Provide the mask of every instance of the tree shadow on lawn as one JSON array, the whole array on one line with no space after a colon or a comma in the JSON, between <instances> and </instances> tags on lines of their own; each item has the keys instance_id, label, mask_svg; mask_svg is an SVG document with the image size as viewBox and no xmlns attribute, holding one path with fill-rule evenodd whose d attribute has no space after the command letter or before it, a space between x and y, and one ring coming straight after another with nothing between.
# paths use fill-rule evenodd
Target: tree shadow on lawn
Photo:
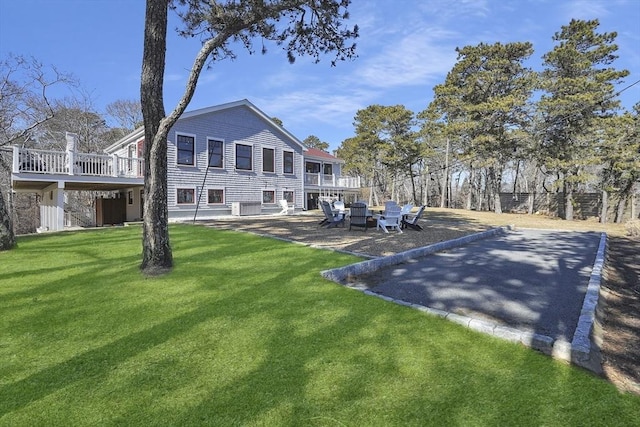
<instances>
[{"instance_id":1,"label":"tree shadow on lawn","mask_svg":"<svg viewBox=\"0 0 640 427\"><path fill-rule=\"evenodd\" d=\"M590 416L589 404L579 398L590 377L587 373L551 362L541 355L460 328L455 330L440 320L414 313L408 314L407 309L369 301L363 296L331 302L333 310L341 310L344 315L336 317L329 313L316 319L307 319L276 308L277 326L262 338L261 351L255 356L259 362L246 373L223 385L212 385L211 390L196 406L179 411L159 411L158 417L167 418L178 424L211 423L219 425L239 424L340 425L388 424L421 425L448 422L487 424L513 424L515 419L530 425L554 423L568 407L579 412L578 418ZM628 407L613 403L622 410L614 415L624 423L634 416ZM300 322L313 323L312 333L300 333ZM611 387L600 399L615 402L616 394ZM348 309L359 304L368 305L369 309ZM595 402L595 398L587 397L587 401Z\"/></svg>"},{"instance_id":2,"label":"tree shadow on lawn","mask_svg":"<svg viewBox=\"0 0 640 427\"><path fill-rule=\"evenodd\" d=\"M135 256L129 256L69 264L71 271L62 266L49 271L65 274L54 280L48 280L4 296L4 302L17 310L25 309L25 303L34 307L25 310L26 315L15 315L5 324L13 335L27 334L33 339L46 334L46 339L34 343L29 350L35 352L34 363L44 355L38 355L38 347L50 348L56 336L62 339L81 332L68 331L86 320L85 316L107 316L96 331L86 331L93 337L83 344L90 347L92 338L101 333L99 328L108 328L102 332L109 336L118 335L117 325L109 331L109 324L120 319L127 324L133 318L144 317L145 302L135 300L136 293L145 292L134 288L144 283L147 291L163 289L163 279L170 282L171 275L155 280L146 280L136 267L140 260ZM7 413L21 408L71 384L108 373L113 367L130 358L180 334L197 323L195 319L206 319L209 312L213 317L226 303L222 300L147 329L115 340L107 344L71 357L67 360L0 389L0 413ZM201 256L182 256L191 249L177 249L178 270L190 270L201 260L207 263L195 266L199 272L188 278L195 279L197 288L214 288L223 282L233 288L228 299L249 288L259 289L269 283L256 283L250 266L252 253L265 253L265 239L245 235L242 240L247 244L233 243L234 249L246 256L247 265L233 265L226 269L211 261L213 256L218 260L239 255L208 239L191 239L187 246L201 246ZM103 303L113 303L114 293L124 292L123 306L114 311L103 312ZM290 281L294 274L275 268L268 273L278 283ZM277 247L290 251L291 246L279 242L274 249L267 249L275 263L280 256ZM77 245L72 245L63 250L66 256L76 250ZM64 357L64 350L60 348L56 351L56 357ZM309 274L303 263L301 274ZM215 237L217 232L207 232L208 237ZM234 314L241 310L236 304ZM134 286L128 286L128 281L134 281ZM195 291L186 297L194 298ZM25 277L23 273L15 272L20 277ZM123 290L132 290L130 295ZM314 261L315 269L319 265Z\"/></svg>"},{"instance_id":3,"label":"tree shadow on lawn","mask_svg":"<svg viewBox=\"0 0 640 427\"><path fill-rule=\"evenodd\" d=\"M236 294L243 289L239 287L228 298L205 301L195 309L139 331L114 340L109 343L81 353L53 366L41 370L19 381L0 388L0 415L15 411L73 384L88 380L96 383L120 364L139 354L166 343L166 342L187 332L197 325L228 311L232 306L234 316L242 314L242 307L233 303ZM32 314L32 319L24 318L20 319L27 329L32 325L37 324L38 318L49 319L47 326L53 334L66 329L73 323L84 319L67 315L80 307L85 313L100 313L100 298L93 298L92 294L97 290L92 284L100 283L100 287L109 287L109 282L100 277L102 269L97 266L93 271L85 268L78 274L87 279L79 283L71 276L66 280L59 280L44 284L32 290L29 294L42 296L49 292L65 295L71 287L79 289L85 288L85 294L73 302L63 298L52 300L41 300L43 306ZM124 323L130 322L125 308L121 313L110 313L111 319L121 317ZM208 277L214 277L213 281L219 281L221 277L233 277L223 271L217 270ZM111 278L112 283L121 284L123 278ZM133 301L131 310L138 311L140 307ZM280 273L278 280L284 280L284 273ZM162 283L155 283L159 291ZM26 296L18 295L13 298ZM96 303L92 308L91 302Z\"/></svg>"},{"instance_id":4,"label":"tree shadow on lawn","mask_svg":"<svg viewBox=\"0 0 640 427\"><path fill-rule=\"evenodd\" d=\"M307 249L273 241L269 277L258 282L252 274L251 253L265 248L243 237L236 242L237 250L246 253L246 264L226 271L211 263L209 269L199 265L198 282L184 292L191 293L188 302L181 300L173 309L180 313L160 322L151 318L137 330L38 371L18 381L0 386L0 417L25 408L60 392L74 393L57 404L84 407L89 422L111 416L130 423L151 421L169 424L242 424L285 421L290 424L325 424L336 420L346 424L370 421L384 423L385 417L417 424L430 420L509 421L516 419L535 425L553 422L568 408L579 418L591 420L591 408L609 401L605 413L629 424L636 413L630 403L618 400L615 389L605 387L593 395L583 396L582 389L593 388L592 378L584 372L554 363L533 352L491 339L432 317L345 289L318 278L319 266L315 259L308 259ZM210 232L195 240L196 264L217 250L209 245L217 233ZM176 250L177 272L188 268L187 246ZM66 422L63 407L49 412L49 422ZM176 285L162 280L150 280L148 290ZM127 364L137 365L136 369L114 375ZM328 265L336 255L318 252ZM83 273L99 276L100 266ZM114 384L107 380L115 376L125 378Z\"/></svg>"}]
</instances>

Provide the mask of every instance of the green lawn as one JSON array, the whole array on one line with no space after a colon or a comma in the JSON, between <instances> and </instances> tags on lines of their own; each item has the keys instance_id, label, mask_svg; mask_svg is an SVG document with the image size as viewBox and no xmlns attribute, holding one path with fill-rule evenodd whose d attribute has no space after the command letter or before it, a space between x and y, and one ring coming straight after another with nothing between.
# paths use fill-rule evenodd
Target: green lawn
<instances>
[{"instance_id":1,"label":"green lawn","mask_svg":"<svg viewBox=\"0 0 640 427\"><path fill-rule=\"evenodd\" d=\"M319 271L357 261L356 257L246 234L178 224L170 229L176 266L170 275L147 279L140 274L140 228L133 227L22 237L16 250L0 253L0 426L136 425L361 426L489 425L640 426L640 397L620 394L612 385L579 368L571 367L523 347L485 336L444 320L336 285L321 278Z\"/></svg>"}]
</instances>

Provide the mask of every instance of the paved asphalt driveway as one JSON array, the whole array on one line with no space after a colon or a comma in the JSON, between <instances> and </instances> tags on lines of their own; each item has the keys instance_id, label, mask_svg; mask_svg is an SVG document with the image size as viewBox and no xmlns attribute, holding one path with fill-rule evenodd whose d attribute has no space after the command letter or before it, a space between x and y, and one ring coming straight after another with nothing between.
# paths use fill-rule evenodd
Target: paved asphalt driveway
<instances>
[{"instance_id":1,"label":"paved asphalt driveway","mask_svg":"<svg viewBox=\"0 0 640 427\"><path fill-rule=\"evenodd\" d=\"M589 232L566 232L539 230L517 230L471 243L466 245L378 270L371 274L360 278L370 291L401 300L478 319L488 320L495 323L571 342L579 317L600 240L600 234Z\"/></svg>"}]
</instances>

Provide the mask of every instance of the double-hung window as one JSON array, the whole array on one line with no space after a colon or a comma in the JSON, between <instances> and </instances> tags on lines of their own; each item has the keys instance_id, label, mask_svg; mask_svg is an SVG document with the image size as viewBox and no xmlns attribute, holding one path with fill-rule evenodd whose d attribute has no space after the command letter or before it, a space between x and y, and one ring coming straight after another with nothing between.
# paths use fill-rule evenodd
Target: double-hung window
<instances>
[{"instance_id":1,"label":"double-hung window","mask_svg":"<svg viewBox=\"0 0 640 427\"><path fill-rule=\"evenodd\" d=\"M275 172L275 150L272 148L264 148L262 149L263 157L263 172Z\"/></svg>"},{"instance_id":2,"label":"double-hung window","mask_svg":"<svg viewBox=\"0 0 640 427\"><path fill-rule=\"evenodd\" d=\"M214 139L208 139L208 147L209 161L208 166L215 168L224 168L224 146L223 141Z\"/></svg>"},{"instance_id":3,"label":"double-hung window","mask_svg":"<svg viewBox=\"0 0 640 427\"><path fill-rule=\"evenodd\" d=\"M235 159L235 168L239 170L253 170L252 157L252 145L236 144L235 149L236 154Z\"/></svg>"},{"instance_id":4,"label":"double-hung window","mask_svg":"<svg viewBox=\"0 0 640 427\"><path fill-rule=\"evenodd\" d=\"M214 188L216 189L208 189L208 204L223 204L224 202L224 189L218 188Z\"/></svg>"},{"instance_id":5,"label":"double-hung window","mask_svg":"<svg viewBox=\"0 0 640 427\"><path fill-rule=\"evenodd\" d=\"M266 189L268 190L263 190L262 195L263 193L263 198L262 203L267 204L275 203L275 191L270 189Z\"/></svg>"},{"instance_id":6,"label":"double-hung window","mask_svg":"<svg viewBox=\"0 0 640 427\"><path fill-rule=\"evenodd\" d=\"M178 188L177 191L177 204L195 204L195 189L191 188Z\"/></svg>"},{"instance_id":7,"label":"double-hung window","mask_svg":"<svg viewBox=\"0 0 640 427\"><path fill-rule=\"evenodd\" d=\"M294 192L292 191L286 190L284 191L283 192L283 199L287 201L288 203L293 204L294 202Z\"/></svg>"},{"instance_id":8,"label":"double-hung window","mask_svg":"<svg viewBox=\"0 0 640 427\"><path fill-rule=\"evenodd\" d=\"M192 166L196 163L194 161L195 159L195 137L193 136L177 134L177 163L180 165L188 165Z\"/></svg>"},{"instance_id":9,"label":"double-hung window","mask_svg":"<svg viewBox=\"0 0 640 427\"><path fill-rule=\"evenodd\" d=\"M294 157L293 152L288 151L284 151L283 154L283 173L286 174L293 174L294 172Z\"/></svg>"}]
</instances>

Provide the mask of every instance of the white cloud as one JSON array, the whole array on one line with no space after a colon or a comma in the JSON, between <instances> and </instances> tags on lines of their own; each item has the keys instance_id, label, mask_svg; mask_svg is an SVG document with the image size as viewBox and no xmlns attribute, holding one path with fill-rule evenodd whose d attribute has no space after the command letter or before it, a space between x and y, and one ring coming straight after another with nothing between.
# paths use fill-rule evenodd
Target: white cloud
<instances>
[{"instance_id":1,"label":"white cloud","mask_svg":"<svg viewBox=\"0 0 640 427\"><path fill-rule=\"evenodd\" d=\"M581 19L588 20L596 18L601 18L610 14L609 9L611 6L615 7L611 1L605 2L607 3L594 0L573 0L561 6L561 9L565 15L567 23L568 24L571 19Z\"/></svg>"},{"instance_id":2,"label":"white cloud","mask_svg":"<svg viewBox=\"0 0 640 427\"><path fill-rule=\"evenodd\" d=\"M423 15L436 17L440 20L458 20L467 17L484 17L488 15L490 11L487 0L459 0L455 1L449 0L432 0L426 1L418 2L417 9L421 11Z\"/></svg>"},{"instance_id":3,"label":"white cloud","mask_svg":"<svg viewBox=\"0 0 640 427\"><path fill-rule=\"evenodd\" d=\"M454 33L432 28L424 28L406 35L396 41L390 39L377 55L365 58L355 76L355 81L378 88L383 87L417 85L423 85L448 72L456 61L455 45L449 42Z\"/></svg>"},{"instance_id":4,"label":"white cloud","mask_svg":"<svg viewBox=\"0 0 640 427\"><path fill-rule=\"evenodd\" d=\"M367 100L371 98L374 94L364 92L329 94L322 91L303 90L280 94L266 99L256 98L256 102L264 107L269 113L277 116L283 120L286 127L294 126L299 127L305 123L316 122L331 124L342 123L350 127L355 111L364 108L368 105Z\"/></svg>"}]
</instances>

